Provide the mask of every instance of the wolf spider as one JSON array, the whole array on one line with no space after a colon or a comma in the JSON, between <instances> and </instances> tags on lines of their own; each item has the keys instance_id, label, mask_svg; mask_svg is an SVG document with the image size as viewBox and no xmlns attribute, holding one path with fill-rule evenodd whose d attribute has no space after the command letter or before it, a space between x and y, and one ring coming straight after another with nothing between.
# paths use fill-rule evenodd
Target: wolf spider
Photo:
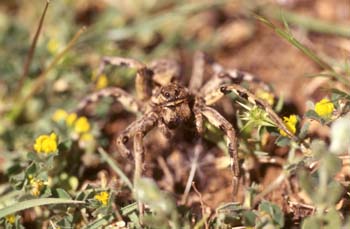
<instances>
[{"instance_id":1,"label":"wolf spider","mask_svg":"<svg viewBox=\"0 0 350 229\"><path fill-rule=\"evenodd\" d=\"M237 193L240 174L240 169L238 161L237 142L236 132L232 124L228 121L217 111L211 106L223 97L231 92L257 106L265 110L278 127L287 133L292 138L296 138L285 126L283 122L266 102L260 99L239 84L243 81L248 81L257 83L256 78L247 73L235 70L227 70L220 65L210 60L202 52L197 52L194 56L194 66L188 89L179 83L179 67L172 60L159 60L146 65L136 60L119 57L103 57L97 72L98 76L103 72L106 64L133 68L137 70L135 84L137 99L120 88L114 87L105 88L88 96L79 104L78 109L81 110L90 103L98 101L102 97L113 97L123 105L128 110L134 113L143 113L142 117L133 122L117 137L116 142L118 151L123 155L127 156L131 154L126 145L132 138L133 144L135 162L134 181L138 179L142 174L142 164L144 151L143 144L143 139L146 134L155 127L159 127L165 136L170 136L170 130L175 128L182 124L187 124L194 120L196 130L201 136L204 132L204 119L222 131L227 137L227 145L231 160L231 168L233 176L233 185L234 189L233 193ZM203 84L204 78L204 70L206 65L211 66L213 75L207 82Z\"/></svg>"}]
</instances>

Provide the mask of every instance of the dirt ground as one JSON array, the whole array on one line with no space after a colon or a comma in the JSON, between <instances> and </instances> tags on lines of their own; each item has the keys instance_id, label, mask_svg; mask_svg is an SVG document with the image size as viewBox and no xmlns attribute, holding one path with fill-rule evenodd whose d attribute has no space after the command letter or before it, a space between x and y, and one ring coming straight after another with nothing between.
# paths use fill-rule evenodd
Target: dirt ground
<instances>
[{"instance_id":1,"label":"dirt ground","mask_svg":"<svg viewBox=\"0 0 350 229\"><path fill-rule=\"evenodd\" d=\"M302 116L307 109L307 101L317 102L326 94L329 87L341 87L327 78L314 78L306 76L318 73L323 70L298 49L279 36L269 27L247 15L247 11L242 9L244 5L243 1L235 1L224 9L210 9L189 20L192 27L183 33L201 40L206 40L214 31L222 35L214 48L208 48L207 53L224 66L230 68L234 68L249 72L255 75L260 79L272 85L276 96L284 98L284 105L281 114L297 114ZM220 159L224 157L224 153L214 144L205 140L198 161L199 165L194 180L196 186L203 198L193 191L190 192L187 199L183 197L192 161L194 157L195 146L198 140L197 136L192 132L179 129L173 140L168 140L161 136L158 131L152 131L145 139L145 145L146 151L144 173L147 177L152 177L162 189L173 193L179 205L184 204L199 214L203 210L200 201L204 202L205 210L213 215L219 204L235 201L243 201L245 188L254 182L259 184L259 190L263 190L276 180L281 174L283 165L287 159L288 148L274 146L274 137L267 137L264 150L270 153L270 161L245 160L243 176L238 195L232 196L232 173L224 166L220 166ZM350 26L350 0L269 0L268 3L299 15L311 16L326 21ZM314 211L307 196L301 192L295 176L292 176L278 187L267 194L263 198L279 205L286 215L286 225L292 227L298 227L302 219ZM302 43L330 62L340 62L350 57L350 39L344 37L311 31L290 23L289 28L293 35ZM114 104L109 113L109 119L99 123L104 133L113 142L118 135L135 117L122 110L120 105ZM89 3L80 7L75 20L82 24L93 25L97 15L103 12L105 5L114 4L106 0L103 4ZM169 55L174 56L183 64L183 72L189 75L192 65L193 50L188 50L184 47L180 47ZM320 137L328 142L329 128L313 123L311 130L311 135ZM117 155L116 159L128 176L133 177L133 162ZM115 176L114 172L107 168L98 166L85 172L86 180L96 179L96 173L102 169L108 170L111 177ZM147 44L143 50L147 53L162 42L161 38ZM121 192L119 198L133 200L129 192ZM282 28L284 24L275 19L271 20ZM224 112L228 117L232 110L223 108ZM129 48L134 43L127 41L124 45ZM115 151L113 143L108 149L111 153ZM95 66L97 57L92 57L91 61ZM348 175L340 176L339 180L345 180ZM123 205L125 200L117 204ZM87 109L87 115L92 116ZM199 20L203 24L196 24ZM344 162L344 167L349 165ZM7 8L11 9L10 3ZM347 203L343 203L343 208ZM117 181L116 186L120 185Z\"/></svg>"}]
</instances>

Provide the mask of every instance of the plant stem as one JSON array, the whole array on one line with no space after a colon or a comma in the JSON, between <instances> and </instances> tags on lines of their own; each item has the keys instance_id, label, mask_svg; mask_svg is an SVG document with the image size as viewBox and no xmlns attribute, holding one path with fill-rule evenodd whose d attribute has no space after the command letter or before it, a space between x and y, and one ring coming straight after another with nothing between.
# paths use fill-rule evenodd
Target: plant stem
<instances>
[{"instance_id":1,"label":"plant stem","mask_svg":"<svg viewBox=\"0 0 350 229\"><path fill-rule=\"evenodd\" d=\"M15 91L15 93L19 96L21 91L25 80L28 75L29 70L35 50L38 38L40 34L44 20L50 1L48 0L46 2L46 4L41 17L39 23L38 27L32 42L31 46L24 64L23 71L22 75L18 83L17 87Z\"/></svg>"},{"instance_id":2,"label":"plant stem","mask_svg":"<svg viewBox=\"0 0 350 229\"><path fill-rule=\"evenodd\" d=\"M303 15L286 10L276 7L271 6L267 7L262 11L264 15L273 17L275 19L300 26L301 27L310 31L332 35L342 36L348 38L350 37L350 25L338 24L320 19L315 18Z\"/></svg>"}]
</instances>

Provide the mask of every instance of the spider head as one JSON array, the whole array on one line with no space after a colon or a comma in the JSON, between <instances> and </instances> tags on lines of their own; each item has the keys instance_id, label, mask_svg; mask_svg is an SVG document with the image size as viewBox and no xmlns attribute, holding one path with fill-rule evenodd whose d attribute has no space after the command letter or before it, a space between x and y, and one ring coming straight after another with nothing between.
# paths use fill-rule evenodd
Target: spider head
<instances>
[{"instance_id":1,"label":"spider head","mask_svg":"<svg viewBox=\"0 0 350 229\"><path fill-rule=\"evenodd\" d=\"M189 98L190 96L186 88L178 84L173 83L160 87L155 93L153 97L153 101L152 102L160 108L160 116L162 117L162 121L171 129L175 128L181 123L189 119L191 115L191 111L189 105Z\"/></svg>"}]
</instances>

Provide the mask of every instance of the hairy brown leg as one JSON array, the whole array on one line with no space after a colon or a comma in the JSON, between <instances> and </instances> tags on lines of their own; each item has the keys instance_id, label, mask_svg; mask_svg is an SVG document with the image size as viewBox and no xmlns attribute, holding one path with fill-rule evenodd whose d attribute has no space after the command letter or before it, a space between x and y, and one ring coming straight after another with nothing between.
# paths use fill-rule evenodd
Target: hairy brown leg
<instances>
[{"instance_id":1,"label":"hairy brown leg","mask_svg":"<svg viewBox=\"0 0 350 229\"><path fill-rule=\"evenodd\" d=\"M96 103L97 102L102 98L107 97L111 97L115 99L122 104L125 109L129 111L134 113L138 113L142 111L142 107L140 103L136 100L129 94L120 88L110 87L111 88L106 88L91 94L86 97L78 104L77 108L77 112L78 112L82 111L85 107L92 103Z\"/></svg>"},{"instance_id":2,"label":"hairy brown leg","mask_svg":"<svg viewBox=\"0 0 350 229\"><path fill-rule=\"evenodd\" d=\"M205 95L204 99L206 105L211 105L218 101L219 100L224 96L232 92L251 103L266 111L272 120L277 126L278 128L283 130L290 138L296 141L300 140L287 128L282 120L275 112L268 103L267 104L264 100L260 99L246 89L239 85L233 84L230 85L225 85L221 86L215 90Z\"/></svg>"},{"instance_id":3,"label":"hairy brown leg","mask_svg":"<svg viewBox=\"0 0 350 229\"><path fill-rule=\"evenodd\" d=\"M207 82L205 83L201 89L200 93L204 95L215 89L221 85L228 84L241 84L242 82L246 82L264 90L265 91L271 91L271 89L269 85L259 79L255 76L249 73L235 69L227 69L223 68L220 64L214 63L211 65L214 72L214 76Z\"/></svg>"},{"instance_id":4,"label":"hairy brown leg","mask_svg":"<svg viewBox=\"0 0 350 229\"><path fill-rule=\"evenodd\" d=\"M192 92L197 92L201 87L203 83L204 78L205 66L206 62L205 58L205 54L202 52L198 51L194 54L193 61L193 68L192 73L189 84L189 90Z\"/></svg>"},{"instance_id":5,"label":"hairy brown leg","mask_svg":"<svg viewBox=\"0 0 350 229\"><path fill-rule=\"evenodd\" d=\"M233 194L237 194L238 190L240 171L238 157L237 143L237 139L235 131L233 127L221 114L211 107L206 106L201 109L202 113L206 118L209 122L224 132L227 137L227 143L228 151L232 161L231 162L231 168L233 175Z\"/></svg>"},{"instance_id":6,"label":"hairy brown leg","mask_svg":"<svg viewBox=\"0 0 350 229\"><path fill-rule=\"evenodd\" d=\"M117 137L116 142L117 149L119 153L126 157L130 157L131 155L130 151L126 146L126 145L135 134L139 132L143 133L144 135L149 131L156 126L158 118L158 116L155 112L151 112L147 114L146 114L141 118L133 122Z\"/></svg>"},{"instance_id":7,"label":"hairy brown leg","mask_svg":"<svg viewBox=\"0 0 350 229\"><path fill-rule=\"evenodd\" d=\"M134 175L134 179L133 177L134 183L142 176L142 165L144 156L143 137L144 137L142 132L136 132L134 136L134 146L133 144L134 152L135 168Z\"/></svg>"},{"instance_id":8,"label":"hairy brown leg","mask_svg":"<svg viewBox=\"0 0 350 229\"><path fill-rule=\"evenodd\" d=\"M173 136L173 132L166 126L164 122L158 122L158 127L163 135L168 139L169 139Z\"/></svg>"},{"instance_id":9,"label":"hairy brown leg","mask_svg":"<svg viewBox=\"0 0 350 229\"><path fill-rule=\"evenodd\" d=\"M176 60L172 59L162 58L164 59L158 59L153 61L148 64L148 66L153 72L154 73L153 78L153 82L158 85L163 86L167 85L172 82L180 82L181 70L180 66Z\"/></svg>"},{"instance_id":10,"label":"hairy brown leg","mask_svg":"<svg viewBox=\"0 0 350 229\"><path fill-rule=\"evenodd\" d=\"M158 118L156 114L152 112L141 122L141 125L134 134L133 150L134 150L135 169L134 173L133 182L135 184L141 178L143 165L144 153L143 139L146 134L155 126ZM140 214L140 224L143 224L144 204L139 201L138 206Z\"/></svg>"},{"instance_id":11,"label":"hairy brown leg","mask_svg":"<svg viewBox=\"0 0 350 229\"><path fill-rule=\"evenodd\" d=\"M107 57L103 57L98 68L97 76L99 77L102 73L107 63L108 64L118 66L133 68L135 68L137 71L135 82L135 86L138 99L139 99L143 101L148 99L151 95L152 91L151 86L152 88L152 80L153 72L144 64L143 63L133 59L119 57L115 57L105 56Z\"/></svg>"},{"instance_id":12,"label":"hairy brown leg","mask_svg":"<svg viewBox=\"0 0 350 229\"><path fill-rule=\"evenodd\" d=\"M195 101L193 108L193 111L195 119L195 123L196 129L199 135L202 136L204 132L203 116L201 108L204 106L205 106L204 101L204 100L200 98L196 98Z\"/></svg>"}]
</instances>

